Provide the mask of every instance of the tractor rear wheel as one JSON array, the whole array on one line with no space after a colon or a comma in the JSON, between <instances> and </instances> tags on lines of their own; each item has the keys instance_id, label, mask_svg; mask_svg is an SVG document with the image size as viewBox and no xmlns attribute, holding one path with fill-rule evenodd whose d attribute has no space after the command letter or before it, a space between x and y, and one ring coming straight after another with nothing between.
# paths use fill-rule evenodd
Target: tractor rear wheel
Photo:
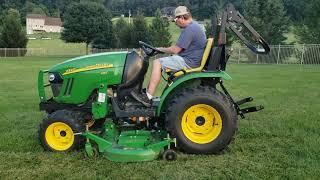
<instances>
[{"instance_id":1,"label":"tractor rear wheel","mask_svg":"<svg viewBox=\"0 0 320 180\"><path fill-rule=\"evenodd\" d=\"M171 136L175 137L177 140L177 146L179 149L188 153L197 154L207 154L218 153L227 147L227 146L232 140L235 134L237 127L237 114L234 107L226 95L225 95L214 88L206 86L200 86L192 88L187 88L174 96L168 105L166 115L166 126Z\"/></svg>"},{"instance_id":2,"label":"tractor rear wheel","mask_svg":"<svg viewBox=\"0 0 320 180\"><path fill-rule=\"evenodd\" d=\"M82 114L78 112L74 112L65 110L58 110L48 115L48 117L44 119L40 125L38 133L40 142L44 149L50 151L70 151L75 149L79 149L83 147L85 140L80 134L76 135L76 133L85 132L85 121Z\"/></svg>"}]
</instances>

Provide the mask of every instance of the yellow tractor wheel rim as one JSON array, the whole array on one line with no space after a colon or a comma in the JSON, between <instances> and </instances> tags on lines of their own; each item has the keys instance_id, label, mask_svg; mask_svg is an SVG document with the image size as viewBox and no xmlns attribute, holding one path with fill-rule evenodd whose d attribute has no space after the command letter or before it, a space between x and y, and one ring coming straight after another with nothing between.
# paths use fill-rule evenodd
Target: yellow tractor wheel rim
<instances>
[{"instance_id":1,"label":"yellow tractor wheel rim","mask_svg":"<svg viewBox=\"0 0 320 180\"><path fill-rule=\"evenodd\" d=\"M47 128L45 132L45 139L48 145L53 149L58 151L62 151L67 150L73 145L74 141L74 134L72 128L68 125L62 122L57 122L50 124Z\"/></svg>"},{"instance_id":2,"label":"yellow tractor wheel rim","mask_svg":"<svg viewBox=\"0 0 320 180\"><path fill-rule=\"evenodd\" d=\"M217 138L221 131L222 127L222 121L221 117L219 113L216 109L211 106L204 104L196 104L198 105L194 105L187 109L183 115L181 124L184 135L191 141L195 143L202 144L210 143L211 142L215 139Z\"/></svg>"}]
</instances>

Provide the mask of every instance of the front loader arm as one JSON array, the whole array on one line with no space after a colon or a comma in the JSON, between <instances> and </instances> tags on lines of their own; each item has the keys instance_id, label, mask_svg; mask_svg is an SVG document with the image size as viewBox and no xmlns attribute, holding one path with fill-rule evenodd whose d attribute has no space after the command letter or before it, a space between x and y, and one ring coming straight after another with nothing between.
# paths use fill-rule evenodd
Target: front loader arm
<instances>
[{"instance_id":1,"label":"front loader arm","mask_svg":"<svg viewBox=\"0 0 320 180\"><path fill-rule=\"evenodd\" d=\"M262 37L248 22L234 7L232 4L228 4L226 9L223 13L222 17L218 18L218 22L216 22L219 26L220 24L219 41L219 45L225 45L226 43L226 34L225 29L227 28L234 32L241 41L252 51L257 54L266 54L270 52L270 48L268 44ZM255 47L253 43L246 38L241 31L242 31L242 27L246 27L244 28L252 35L252 39L262 47L262 49L260 48Z\"/></svg>"}]
</instances>

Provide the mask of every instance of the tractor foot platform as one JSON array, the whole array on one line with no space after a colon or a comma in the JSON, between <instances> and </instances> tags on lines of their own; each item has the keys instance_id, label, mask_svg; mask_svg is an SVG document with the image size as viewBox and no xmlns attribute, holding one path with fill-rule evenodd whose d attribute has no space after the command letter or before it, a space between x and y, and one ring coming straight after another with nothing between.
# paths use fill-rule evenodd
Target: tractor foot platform
<instances>
[{"instance_id":1,"label":"tractor foot platform","mask_svg":"<svg viewBox=\"0 0 320 180\"><path fill-rule=\"evenodd\" d=\"M159 103L160 99L157 99L153 100L152 105L151 107L139 106L130 106L123 108L125 109L120 109L116 99L115 98L111 98L112 105L115 113L116 117L120 118L123 117L155 117L156 113L156 108Z\"/></svg>"}]
</instances>

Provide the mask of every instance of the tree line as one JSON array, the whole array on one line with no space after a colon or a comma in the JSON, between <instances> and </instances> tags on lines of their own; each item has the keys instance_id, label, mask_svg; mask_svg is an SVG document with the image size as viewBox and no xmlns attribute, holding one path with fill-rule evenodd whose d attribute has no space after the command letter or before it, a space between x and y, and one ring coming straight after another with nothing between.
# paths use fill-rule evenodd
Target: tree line
<instances>
[{"instance_id":1,"label":"tree line","mask_svg":"<svg viewBox=\"0 0 320 180\"><path fill-rule=\"evenodd\" d=\"M144 41L159 47L162 46L168 46L172 43L170 41L171 35L168 30L169 22L161 17L161 13L159 9L157 9L150 25L148 25L142 12L138 12L132 19L132 23L129 23L123 18L116 19L114 23L112 23L112 13L100 3L89 1L84 1L77 3L73 3L67 7L64 16L64 29L61 35L61 39L67 42L84 43L86 44L87 54L90 45L94 48L104 49L105 48L138 48L138 41ZM13 48L25 48L28 40L24 29L21 23L21 18L18 10L13 9L9 9L3 17L4 17L0 31L0 47Z\"/></svg>"},{"instance_id":2,"label":"tree line","mask_svg":"<svg viewBox=\"0 0 320 180\"><path fill-rule=\"evenodd\" d=\"M19 11L14 9L10 9L6 12L8 13L3 17L2 21L2 25L0 28L0 48L22 48L26 47L28 40L26 36L25 28L21 25L21 19Z\"/></svg>"},{"instance_id":3,"label":"tree line","mask_svg":"<svg viewBox=\"0 0 320 180\"><path fill-rule=\"evenodd\" d=\"M299 37L298 42L303 43L320 43L320 32L317 27L320 23L320 0L215 0L110 0L15 0L0 0L0 46L4 47L9 39L4 39L11 36L7 34L12 27L8 24L14 24L16 30L11 32L17 32L18 36L24 33L21 24L25 25L25 17L27 13L34 13L63 18L65 31L62 34L62 39L68 42L84 42L98 48L121 47L136 47L138 40L143 40L159 46L164 46L170 44L170 34L167 32L168 28L168 23L155 14L158 8L173 6L184 5L190 8L194 18L200 20L212 18L215 14L219 14L224 8L226 3L232 2L236 7L245 17L256 30L271 44L275 44L284 43L286 38L282 35L287 32L292 28L295 34ZM112 24L111 18L123 14L128 15L129 9L134 17L133 23L129 24L122 18ZM149 27L143 16L157 16ZM75 25L79 27L77 33L68 33L68 29L72 29ZM13 40L10 42L19 42L21 47L27 42L22 37L22 41ZM76 24L82 21L85 23L81 26ZM13 23L9 23L8 19L12 21ZM21 22L20 26L17 22ZM74 18L76 13L77 18ZM85 8L83 4L87 5Z\"/></svg>"},{"instance_id":4,"label":"tree line","mask_svg":"<svg viewBox=\"0 0 320 180\"><path fill-rule=\"evenodd\" d=\"M155 13L155 18L152 19L152 23L148 25L142 12L138 12L136 16L133 17L133 22L129 24L124 18L116 19L113 24L111 20L111 13L101 4L94 2L87 1L85 2L75 3L69 6L64 16L64 30L61 35L61 38L67 42L82 42L86 43L87 50L88 52L88 46L91 44L93 48L97 48L101 49L108 48L135 48L139 46L137 41L144 41L152 44L156 46L167 46L171 44L170 40L171 36L168 29L169 25L169 22L161 17L161 13L159 9Z\"/></svg>"}]
</instances>

